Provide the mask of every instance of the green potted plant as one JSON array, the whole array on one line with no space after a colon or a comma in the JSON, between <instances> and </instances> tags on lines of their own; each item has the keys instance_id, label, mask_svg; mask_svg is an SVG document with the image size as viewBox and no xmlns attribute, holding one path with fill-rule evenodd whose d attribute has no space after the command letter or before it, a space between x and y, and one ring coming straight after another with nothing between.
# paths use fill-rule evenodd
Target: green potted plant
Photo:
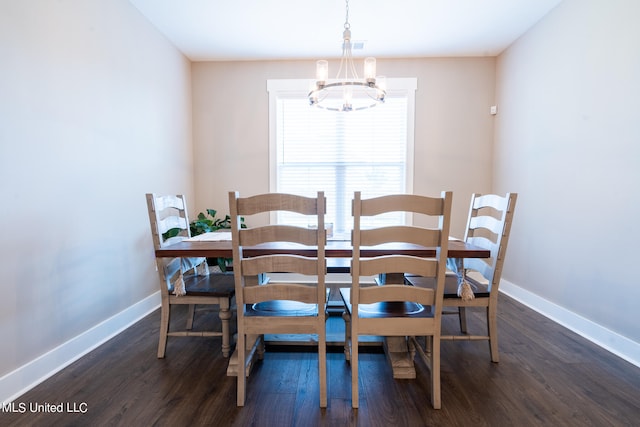
<instances>
[{"instance_id":1,"label":"green potted plant","mask_svg":"<svg viewBox=\"0 0 640 427\"><path fill-rule=\"evenodd\" d=\"M217 211L213 209L206 209L206 213L200 212L195 220L190 223L191 236L196 236L204 233L217 231L231 228L230 216L226 214L224 218L216 218ZM228 266L232 264L232 259L226 258L209 258L208 262L218 266L222 272L226 272ZM241 228L246 228L244 222L244 218L240 217Z\"/></svg>"},{"instance_id":2,"label":"green potted plant","mask_svg":"<svg viewBox=\"0 0 640 427\"><path fill-rule=\"evenodd\" d=\"M226 215L224 219L216 218L217 211L213 209L207 209L206 213L200 212L195 220L190 223L191 236L196 236L204 233L217 231L221 229L230 229L230 216Z\"/></svg>"},{"instance_id":3,"label":"green potted plant","mask_svg":"<svg viewBox=\"0 0 640 427\"><path fill-rule=\"evenodd\" d=\"M231 228L230 216L228 214L223 218L216 218L217 211L213 209L206 209L206 212L200 212L195 220L190 222L190 230L191 236L195 236L209 232L213 232ZM226 272L229 265L231 265L232 259L228 258L208 258L209 265L217 265L222 272ZM177 235L181 230L176 228L167 231L163 236L166 239ZM247 228L243 217L240 217L241 228Z\"/></svg>"}]
</instances>

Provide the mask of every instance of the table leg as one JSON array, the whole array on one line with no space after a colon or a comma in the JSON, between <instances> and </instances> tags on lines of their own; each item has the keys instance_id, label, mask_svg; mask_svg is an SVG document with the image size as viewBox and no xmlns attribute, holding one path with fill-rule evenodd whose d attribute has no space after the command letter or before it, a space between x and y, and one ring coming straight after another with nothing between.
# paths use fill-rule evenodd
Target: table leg
<instances>
[{"instance_id":1,"label":"table leg","mask_svg":"<svg viewBox=\"0 0 640 427\"><path fill-rule=\"evenodd\" d=\"M246 356L246 376L248 377L255 360L263 358L264 348L264 344L263 337L260 335L247 336L245 352ZM229 359L229 364L227 370L227 376L237 376L238 372L238 349L237 346Z\"/></svg>"},{"instance_id":2,"label":"table leg","mask_svg":"<svg viewBox=\"0 0 640 427\"><path fill-rule=\"evenodd\" d=\"M393 372L393 378L398 379L416 379L416 374L412 352L408 349L407 338L402 336L384 337L384 350ZM395 274L387 274L384 279L380 280L382 285L387 284L404 284L404 274L399 273Z\"/></svg>"},{"instance_id":3,"label":"table leg","mask_svg":"<svg viewBox=\"0 0 640 427\"><path fill-rule=\"evenodd\" d=\"M407 344L407 337L385 337L384 344L385 353L393 371L393 378L398 379L416 379L416 372L414 364L414 357Z\"/></svg>"}]
</instances>

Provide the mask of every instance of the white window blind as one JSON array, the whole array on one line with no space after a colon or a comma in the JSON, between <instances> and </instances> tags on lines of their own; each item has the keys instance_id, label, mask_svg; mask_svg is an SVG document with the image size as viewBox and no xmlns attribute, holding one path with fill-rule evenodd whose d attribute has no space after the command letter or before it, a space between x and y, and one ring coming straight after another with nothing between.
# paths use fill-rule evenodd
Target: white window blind
<instances>
[{"instance_id":1,"label":"white window blind","mask_svg":"<svg viewBox=\"0 0 640 427\"><path fill-rule=\"evenodd\" d=\"M271 102L271 139L271 161L272 191L314 196L317 191L324 191L327 201L327 212L324 223L333 223L334 239L348 239L352 224L351 201L355 191L361 191L364 199L386 194L411 192L409 175L412 171L413 113L413 91L409 98L407 90L388 95L384 104L371 109L344 113L309 107L305 92L277 91ZM404 216L400 213L392 213L370 219L362 226L374 226L391 223L404 224ZM291 223L314 226L306 223L307 219L288 212L278 212L275 222L280 223Z\"/></svg>"}]
</instances>

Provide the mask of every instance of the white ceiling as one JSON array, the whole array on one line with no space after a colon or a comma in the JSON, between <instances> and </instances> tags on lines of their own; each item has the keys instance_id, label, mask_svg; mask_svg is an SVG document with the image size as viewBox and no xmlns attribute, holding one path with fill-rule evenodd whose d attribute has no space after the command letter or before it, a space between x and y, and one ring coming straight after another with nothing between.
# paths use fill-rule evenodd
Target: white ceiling
<instances>
[{"instance_id":1,"label":"white ceiling","mask_svg":"<svg viewBox=\"0 0 640 427\"><path fill-rule=\"evenodd\" d=\"M345 14L345 0L129 0L152 24L192 61L221 60L310 59L340 57ZM364 41L364 49L354 51L354 56L399 57L470 56L495 56L501 52L563 0L349 0L349 17L353 41Z\"/></svg>"}]
</instances>

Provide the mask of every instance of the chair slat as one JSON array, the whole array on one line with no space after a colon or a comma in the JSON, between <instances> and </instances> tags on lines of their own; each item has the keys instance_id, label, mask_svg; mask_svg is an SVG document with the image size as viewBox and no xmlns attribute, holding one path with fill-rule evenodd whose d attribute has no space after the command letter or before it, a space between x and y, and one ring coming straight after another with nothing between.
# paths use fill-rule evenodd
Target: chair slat
<instances>
[{"instance_id":1,"label":"chair slat","mask_svg":"<svg viewBox=\"0 0 640 427\"><path fill-rule=\"evenodd\" d=\"M425 305L433 305L435 301L435 292L433 289L402 285L389 285L365 287L360 288L360 304L369 304L379 302L398 302L402 301L413 302Z\"/></svg>"},{"instance_id":2,"label":"chair slat","mask_svg":"<svg viewBox=\"0 0 640 427\"><path fill-rule=\"evenodd\" d=\"M509 201L509 194L505 197L493 194L479 195L479 194L472 200L472 205L473 209L478 209L482 208L489 207L499 211L506 211Z\"/></svg>"},{"instance_id":3,"label":"chair slat","mask_svg":"<svg viewBox=\"0 0 640 427\"><path fill-rule=\"evenodd\" d=\"M181 195L161 195L159 196L155 196L155 210L161 211L169 209L184 210L185 208L184 197Z\"/></svg>"},{"instance_id":4,"label":"chair slat","mask_svg":"<svg viewBox=\"0 0 640 427\"><path fill-rule=\"evenodd\" d=\"M259 228L249 228L240 230L240 244L243 246L250 246L257 245L261 243L276 242L289 242L298 243L304 245L315 246L317 243L317 231L313 229L284 225L267 225Z\"/></svg>"},{"instance_id":5,"label":"chair slat","mask_svg":"<svg viewBox=\"0 0 640 427\"><path fill-rule=\"evenodd\" d=\"M304 284L288 283L269 283L264 285L247 287L244 288L244 300L245 304L252 304L267 301L281 300L292 301L296 301L311 304L317 303L318 296L316 287Z\"/></svg>"},{"instance_id":6,"label":"chair slat","mask_svg":"<svg viewBox=\"0 0 640 427\"><path fill-rule=\"evenodd\" d=\"M469 229L476 229L483 228L488 230L497 235L502 232L503 225L503 221L490 216L479 216L472 218L469 224Z\"/></svg>"},{"instance_id":7,"label":"chair slat","mask_svg":"<svg viewBox=\"0 0 640 427\"><path fill-rule=\"evenodd\" d=\"M468 243L482 248L488 250L492 251L497 247L497 243L484 236L476 236L472 237L468 237L466 241Z\"/></svg>"},{"instance_id":8,"label":"chair slat","mask_svg":"<svg viewBox=\"0 0 640 427\"><path fill-rule=\"evenodd\" d=\"M183 230L187 230L189 227L188 221L184 218L177 216L171 216L161 219L158 223L158 228L160 233L163 234L167 232L168 230L176 228Z\"/></svg>"},{"instance_id":9,"label":"chair slat","mask_svg":"<svg viewBox=\"0 0 640 427\"><path fill-rule=\"evenodd\" d=\"M288 194L269 193L249 197L238 200L238 215L252 215L263 212L278 211L289 211L311 216L317 212L317 199Z\"/></svg>"},{"instance_id":10,"label":"chair slat","mask_svg":"<svg viewBox=\"0 0 640 427\"><path fill-rule=\"evenodd\" d=\"M316 275L318 271L318 262L317 258L313 258L295 255L265 255L251 258L247 258L243 260L242 271L244 275L257 275L263 273L276 273L283 272L296 273L306 275Z\"/></svg>"},{"instance_id":11,"label":"chair slat","mask_svg":"<svg viewBox=\"0 0 640 427\"><path fill-rule=\"evenodd\" d=\"M443 210L443 200L436 198L431 198L427 200L418 195L406 194L398 194L394 195L389 195L363 200L362 201L362 216L373 216L389 212L399 212L397 211L418 213L426 215L436 215Z\"/></svg>"},{"instance_id":12,"label":"chair slat","mask_svg":"<svg viewBox=\"0 0 640 427\"><path fill-rule=\"evenodd\" d=\"M435 276L438 266L438 262L433 259L427 259L409 256L395 255L389 255L366 259L360 259L360 275L365 276L369 276L387 273L406 273L424 276Z\"/></svg>"},{"instance_id":13,"label":"chair slat","mask_svg":"<svg viewBox=\"0 0 640 427\"><path fill-rule=\"evenodd\" d=\"M440 234L440 230L435 230L406 226L389 226L378 228L361 231L361 246L373 246L385 243L394 242L401 242L432 247L439 243Z\"/></svg>"}]
</instances>

